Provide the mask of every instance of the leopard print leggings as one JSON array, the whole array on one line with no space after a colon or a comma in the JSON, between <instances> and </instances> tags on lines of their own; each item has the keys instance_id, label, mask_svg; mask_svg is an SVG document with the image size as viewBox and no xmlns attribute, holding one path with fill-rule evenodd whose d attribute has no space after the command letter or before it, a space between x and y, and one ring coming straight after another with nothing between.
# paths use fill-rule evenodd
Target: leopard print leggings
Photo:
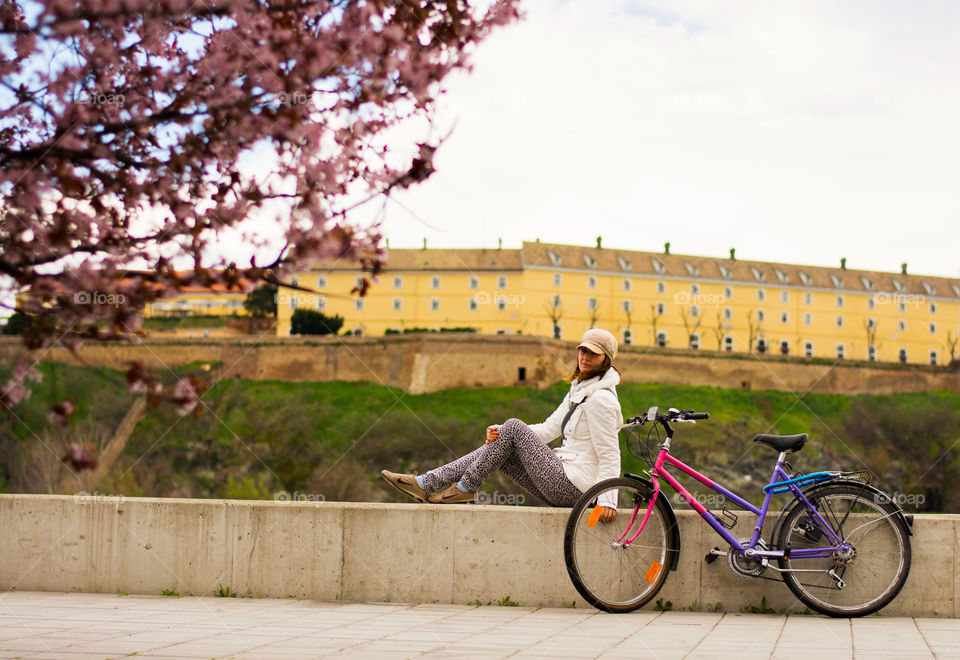
<instances>
[{"instance_id":1,"label":"leopard print leggings","mask_svg":"<svg viewBox=\"0 0 960 660\"><path fill-rule=\"evenodd\" d=\"M483 446L458 459L427 472L424 476L424 487L429 492L439 491L458 481L469 490L478 491L484 479L498 468L522 488L548 504L564 507L572 506L583 493L569 481L557 456L525 423L518 419L512 418L500 425L497 440Z\"/></svg>"}]
</instances>

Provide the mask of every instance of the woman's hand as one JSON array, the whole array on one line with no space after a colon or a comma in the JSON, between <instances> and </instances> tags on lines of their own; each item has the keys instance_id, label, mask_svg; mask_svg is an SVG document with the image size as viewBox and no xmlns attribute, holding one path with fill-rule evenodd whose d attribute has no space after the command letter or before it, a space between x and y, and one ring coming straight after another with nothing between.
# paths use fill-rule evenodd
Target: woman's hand
<instances>
[{"instance_id":1,"label":"woman's hand","mask_svg":"<svg viewBox=\"0 0 960 660\"><path fill-rule=\"evenodd\" d=\"M601 513L599 519L600 523L609 523L613 521L617 510L609 507L601 506Z\"/></svg>"},{"instance_id":2,"label":"woman's hand","mask_svg":"<svg viewBox=\"0 0 960 660\"><path fill-rule=\"evenodd\" d=\"M498 433L499 425L489 425L487 429L485 444L488 444L494 441L498 438Z\"/></svg>"}]
</instances>

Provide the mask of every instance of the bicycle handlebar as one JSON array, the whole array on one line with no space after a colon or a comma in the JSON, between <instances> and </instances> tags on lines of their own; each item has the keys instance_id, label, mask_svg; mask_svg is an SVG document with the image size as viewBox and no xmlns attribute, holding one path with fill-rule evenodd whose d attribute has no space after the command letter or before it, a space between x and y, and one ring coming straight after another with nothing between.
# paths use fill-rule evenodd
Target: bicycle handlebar
<instances>
[{"instance_id":1,"label":"bicycle handlebar","mask_svg":"<svg viewBox=\"0 0 960 660\"><path fill-rule=\"evenodd\" d=\"M642 425L648 422L667 422L678 421L683 422L709 419L710 415L709 412L696 412L692 409L682 410L678 410L674 408L670 408L667 413L659 413L657 408L653 407L647 412L632 418L625 420L624 426Z\"/></svg>"}]
</instances>

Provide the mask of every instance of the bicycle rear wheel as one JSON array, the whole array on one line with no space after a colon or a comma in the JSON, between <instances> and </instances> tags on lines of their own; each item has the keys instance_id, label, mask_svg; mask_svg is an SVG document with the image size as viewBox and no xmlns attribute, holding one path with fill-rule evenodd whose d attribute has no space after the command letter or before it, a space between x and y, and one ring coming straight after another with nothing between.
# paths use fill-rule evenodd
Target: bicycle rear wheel
<instances>
[{"instance_id":1,"label":"bicycle rear wheel","mask_svg":"<svg viewBox=\"0 0 960 660\"><path fill-rule=\"evenodd\" d=\"M575 588L585 600L598 609L615 613L631 612L649 602L660 591L667 578L673 549L669 515L660 495L642 532L631 542L643 520L647 510L650 494L647 486L627 478L616 478L600 482L588 490L573 507L564 536L564 553L567 569ZM612 522L604 523L598 520L599 511L595 512L595 503L599 497L617 502L617 513Z\"/></svg>"},{"instance_id":2,"label":"bicycle rear wheel","mask_svg":"<svg viewBox=\"0 0 960 660\"><path fill-rule=\"evenodd\" d=\"M806 496L817 503L819 513L850 548L817 558L802 558L792 554L789 558L778 560L782 569L798 571L783 574L784 581L794 594L809 607L821 613L838 617L858 617L877 611L889 603L902 589L910 570L911 550L908 531L895 506L879 497L877 492L858 484L833 484L813 491ZM824 532L813 520L809 509L798 500L786 514L778 538L778 548L791 547L791 554L801 549L829 547L833 545ZM843 588L827 570L832 570L844 583Z\"/></svg>"}]
</instances>

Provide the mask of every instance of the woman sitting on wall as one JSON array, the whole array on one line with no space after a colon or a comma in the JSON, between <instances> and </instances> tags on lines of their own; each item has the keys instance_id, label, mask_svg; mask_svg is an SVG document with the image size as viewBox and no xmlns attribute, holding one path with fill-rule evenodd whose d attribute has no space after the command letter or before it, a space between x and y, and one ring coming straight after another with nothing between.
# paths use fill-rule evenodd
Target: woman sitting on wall
<instances>
[{"instance_id":1,"label":"woman sitting on wall","mask_svg":"<svg viewBox=\"0 0 960 660\"><path fill-rule=\"evenodd\" d=\"M543 423L528 425L515 417L487 428L485 445L460 458L419 476L382 471L381 476L395 488L421 502L450 503L474 501L484 479L498 468L524 489L545 502L558 507L571 507L584 491L599 481L620 476L620 457L618 432L623 420L615 388L620 381L619 371L611 364L618 351L617 341L610 332L591 328L584 335L577 349L577 365L570 377L570 389L557 409ZM600 519L606 523L614 517L613 503L609 503ZM564 439L558 448L550 449L546 444L560 436Z\"/></svg>"}]
</instances>

